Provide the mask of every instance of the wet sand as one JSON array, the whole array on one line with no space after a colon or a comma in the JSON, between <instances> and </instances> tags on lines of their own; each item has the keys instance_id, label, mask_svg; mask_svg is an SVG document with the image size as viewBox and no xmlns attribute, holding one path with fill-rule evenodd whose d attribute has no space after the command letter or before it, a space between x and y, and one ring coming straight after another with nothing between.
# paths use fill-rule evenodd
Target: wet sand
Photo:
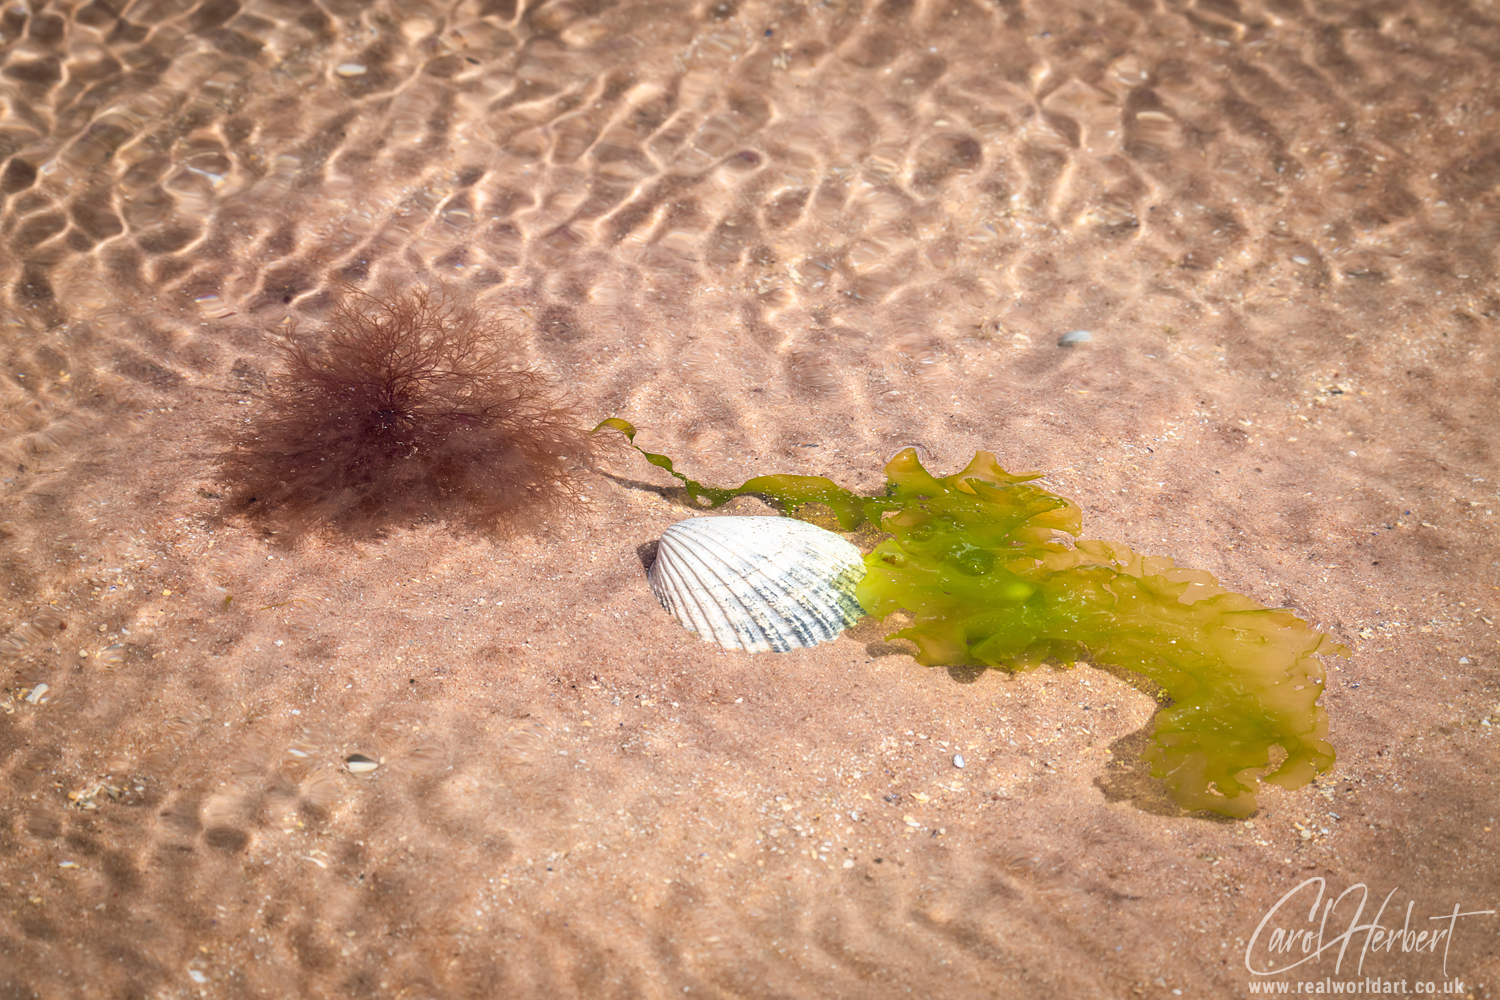
<instances>
[{"instance_id":1,"label":"wet sand","mask_svg":"<svg viewBox=\"0 0 1500 1000\"><path fill-rule=\"evenodd\" d=\"M1500 910L1496 353L1500 23L1473 6L1267 3L594 5L563 0L519 11L510 4L13 4L0 13L0 353L0 635L10 635L0 697L0 996L1239 997L1259 983L1380 979L1495 994L1500 916L1464 916L1441 949L1334 948L1279 976L1246 971L1247 948L1270 908L1307 878L1370 891L1362 922L1427 931L1453 911ZM686 515L665 474L620 451L584 481L588 501L537 529L485 537L436 522L394 526L384 539L281 540L224 511L214 461L276 374L275 333L318 330L338 284L440 283L511 319L525 360L564 384L586 422L621 415L694 479L729 485L768 471L815 474L874 491L886 458L908 444L945 475L983 448L1083 506L1085 533L1203 568L1267 605L1289 607L1355 651L1326 665L1336 769L1297 792L1266 788L1250 821L1181 814L1140 761L1156 703L1091 666L1016 674L921 667L869 619L833 644L782 655L723 653L676 626L647 590L640 549ZM1317 931L1305 894L1263 927L1251 960L1264 969L1270 932ZM1324 929L1325 944L1349 925L1349 898Z\"/></svg>"}]
</instances>

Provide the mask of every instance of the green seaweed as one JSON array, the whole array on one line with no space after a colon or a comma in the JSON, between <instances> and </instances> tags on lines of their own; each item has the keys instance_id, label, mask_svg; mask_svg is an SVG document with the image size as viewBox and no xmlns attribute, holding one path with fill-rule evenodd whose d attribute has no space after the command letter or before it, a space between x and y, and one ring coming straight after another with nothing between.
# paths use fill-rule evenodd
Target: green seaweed
<instances>
[{"instance_id":1,"label":"green seaweed","mask_svg":"<svg viewBox=\"0 0 1500 1000\"><path fill-rule=\"evenodd\" d=\"M1207 571L1177 567L1170 558L1143 556L1118 543L1083 540L1068 545L1056 533L1081 534L1081 511L1073 502L1030 484L1040 474L1008 474L989 452L979 452L966 469L949 477L933 477L910 448L886 466L888 481L884 496L861 497L823 477L760 475L733 489L708 488L675 471L669 458L636 449L682 482L693 502L716 507L744 494L762 496L792 513L813 502L828 506L846 531L869 521L890 535L866 556L867 573L855 592L864 611L881 619L903 612L912 621L889 636L914 642L925 665L982 665L1016 672L1052 662L1071 666L1080 659L1140 673L1160 687L1167 705L1156 716L1154 744L1143 754L1180 806L1243 818L1256 810L1255 774L1271 766L1273 745L1286 755L1263 780L1292 790L1334 765L1326 712L1317 703L1326 677L1316 654L1348 655L1347 649L1283 609L1270 609L1225 588ZM613 427L633 441L635 428L613 417L594 428Z\"/></svg>"},{"instance_id":2,"label":"green seaweed","mask_svg":"<svg viewBox=\"0 0 1500 1000\"><path fill-rule=\"evenodd\" d=\"M704 486L676 471L670 458L664 455L648 452L634 445L635 427L621 418L606 418L593 429L594 434L606 426L622 432L634 448L653 465L663 469L681 482L690 500L700 507L705 501L710 508L721 506L739 496L762 496L773 500L790 512L811 503L821 503L831 509L843 530L852 530L862 523L879 519L870 504L879 502L878 498L864 498L839 486L827 478L786 474L754 477L737 488L727 489Z\"/></svg>"}]
</instances>

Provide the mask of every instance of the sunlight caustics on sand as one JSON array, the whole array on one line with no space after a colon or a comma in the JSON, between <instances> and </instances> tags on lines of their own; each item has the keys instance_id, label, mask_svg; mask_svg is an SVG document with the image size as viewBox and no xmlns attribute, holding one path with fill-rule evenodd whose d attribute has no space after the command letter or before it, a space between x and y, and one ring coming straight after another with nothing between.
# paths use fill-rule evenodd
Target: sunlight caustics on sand
<instances>
[{"instance_id":1,"label":"sunlight caustics on sand","mask_svg":"<svg viewBox=\"0 0 1500 1000\"><path fill-rule=\"evenodd\" d=\"M12 0L0 6L0 997L1060 997L1246 996L1241 948L1270 905L1306 877L1419 894L1415 915L1493 908L1474 888L1499 885L1496 491L1500 24L1486 4L1421 0L839 0L804 4L745 0ZM1174 578L1158 552L1353 649L1318 684L1338 764L1295 790L1261 783L1251 818L1188 814L1152 768L1175 736L1157 699L1121 679L1077 630L1091 657L1068 670L921 665L919 647L868 616L832 641L774 656L725 651L684 630L658 607L645 574L651 540L696 511L677 480L628 451L480 469L479 500L506 482L549 503L490 506L445 500L465 476L427 478L408 438L377 518L346 477L300 521L254 515L230 441L286 451L288 343L315 354L336 341L342 307L364 294L390 306L424 288L472 311L492 360L558 391L562 444L610 413L629 415L647 452L672 455L706 483L738 483L767 469L878 494L883 463L910 446L925 469L957 470L982 450L1006 468L1040 468L1111 549L1075 546L1058 580ZM1450 943L1449 973L1495 983L1494 926ZM1429 958L1380 954L1366 974L1438 980ZM739 496L716 514L774 516L759 499ZM912 618L934 654L955 636Z\"/></svg>"}]
</instances>

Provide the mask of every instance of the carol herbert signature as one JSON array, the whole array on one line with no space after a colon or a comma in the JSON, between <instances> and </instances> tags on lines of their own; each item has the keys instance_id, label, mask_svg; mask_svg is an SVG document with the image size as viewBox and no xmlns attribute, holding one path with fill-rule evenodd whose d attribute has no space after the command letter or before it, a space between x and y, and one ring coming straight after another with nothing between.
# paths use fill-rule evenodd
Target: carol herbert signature
<instances>
[{"instance_id":1,"label":"carol herbert signature","mask_svg":"<svg viewBox=\"0 0 1500 1000\"><path fill-rule=\"evenodd\" d=\"M1456 902L1450 912L1425 917L1414 916L1415 901L1408 901L1400 925L1396 925L1399 902L1389 918L1390 905L1399 890L1392 888L1368 922L1362 922L1371 896L1366 884L1354 884L1332 899L1324 877L1307 878L1280 898L1262 918L1245 949L1245 967L1252 975L1263 976L1279 974L1316 960L1337 948L1333 974L1338 975L1352 945L1358 947L1356 974L1362 973L1367 956L1396 953L1443 954L1443 972L1446 977L1448 957L1455 940L1475 918L1494 917L1496 909L1465 910Z\"/></svg>"}]
</instances>

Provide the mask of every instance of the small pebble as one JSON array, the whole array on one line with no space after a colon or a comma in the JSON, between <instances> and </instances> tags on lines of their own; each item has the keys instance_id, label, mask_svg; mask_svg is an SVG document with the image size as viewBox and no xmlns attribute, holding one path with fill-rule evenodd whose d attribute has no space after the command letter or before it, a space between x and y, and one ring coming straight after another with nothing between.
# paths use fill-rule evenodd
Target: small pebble
<instances>
[{"instance_id":1,"label":"small pebble","mask_svg":"<svg viewBox=\"0 0 1500 1000\"><path fill-rule=\"evenodd\" d=\"M1458 662L1461 664L1466 664L1470 663L1469 657L1465 656L1460 657Z\"/></svg>"},{"instance_id":2,"label":"small pebble","mask_svg":"<svg viewBox=\"0 0 1500 1000\"><path fill-rule=\"evenodd\" d=\"M350 77L362 75L367 71L364 65L356 63L345 63L338 66L335 71L337 75L344 77Z\"/></svg>"},{"instance_id":3,"label":"small pebble","mask_svg":"<svg viewBox=\"0 0 1500 1000\"><path fill-rule=\"evenodd\" d=\"M35 705L40 703L50 689L48 684L44 683L40 683L27 694L24 699L27 703Z\"/></svg>"},{"instance_id":4,"label":"small pebble","mask_svg":"<svg viewBox=\"0 0 1500 1000\"><path fill-rule=\"evenodd\" d=\"M202 984L207 982L207 978L206 974L196 969L188 970L188 975L195 983Z\"/></svg>"},{"instance_id":5,"label":"small pebble","mask_svg":"<svg viewBox=\"0 0 1500 1000\"><path fill-rule=\"evenodd\" d=\"M1077 330L1064 334L1058 341L1058 346L1071 346L1090 341L1092 338L1091 332L1084 330Z\"/></svg>"},{"instance_id":6,"label":"small pebble","mask_svg":"<svg viewBox=\"0 0 1500 1000\"><path fill-rule=\"evenodd\" d=\"M1295 264L1306 265L1310 263L1310 259L1304 256L1296 255L1291 258Z\"/></svg>"},{"instance_id":7,"label":"small pebble","mask_svg":"<svg viewBox=\"0 0 1500 1000\"><path fill-rule=\"evenodd\" d=\"M348 772L356 774L363 774L372 772L378 768L378 762L361 754L354 754L345 759Z\"/></svg>"},{"instance_id":8,"label":"small pebble","mask_svg":"<svg viewBox=\"0 0 1500 1000\"><path fill-rule=\"evenodd\" d=\"M953 764L956 768L963 769L965 766L965 760L961 754L955 754L953 758Z\"/></svg>"},{"instance_id":9,"label":"small pebble","mask_svg":"<svg viewBox=\"0 0 1500 1000\"><path fill-rule=\"evenodd\" d=\"M399 28L409 42L415 42L431 34L436 26L432 21L424 17L413 17L403 22Z\"/></svg>"}]
</instances>

